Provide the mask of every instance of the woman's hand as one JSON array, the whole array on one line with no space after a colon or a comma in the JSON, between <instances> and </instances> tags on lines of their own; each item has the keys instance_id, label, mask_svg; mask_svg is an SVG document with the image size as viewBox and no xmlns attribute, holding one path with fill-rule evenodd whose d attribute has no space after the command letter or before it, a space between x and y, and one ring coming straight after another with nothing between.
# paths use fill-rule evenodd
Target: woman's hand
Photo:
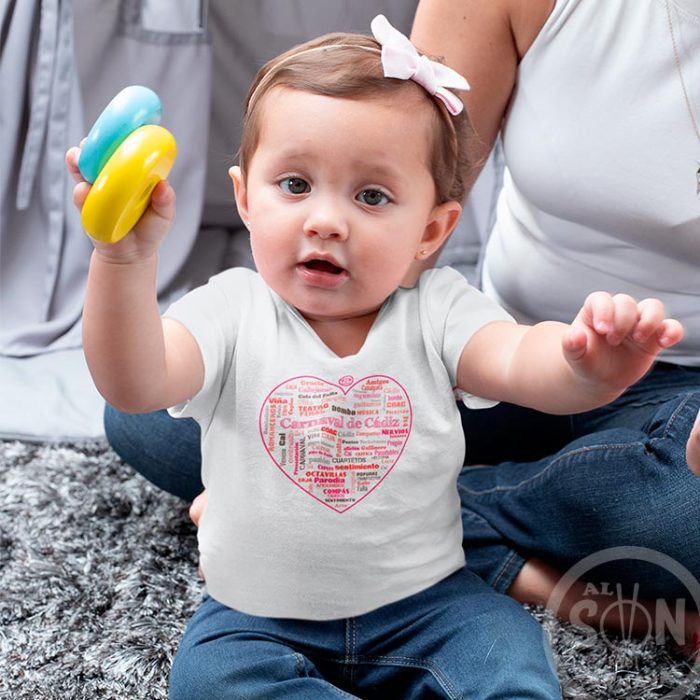
<instances>
[{"instance_id":1,"label":"woman's hand","mask_svg":"<svg viewBox=\"0 0 700 700\"><path fill-rule=\"evenodd\" d=\"M700 476L700 412L696 418L686 445L686 458L689 469L698 476ZM697 647L700 649L700 642Z\"/></svg>"},{"instance_id":2,"label":"woman's hand","mask_svg":"<svg viewBox=\"0 0 700 700\"><path fill-rule=\"evenodd\" d=\"M150 205L131 232L116 243L106 243L90 239L95 249L100 256L112 262L137 262L154 256L172 224L175 213L175 192L165 179L159 183L152 192ZM78 167L80 147L72 147L66 154L66 165L76 184L73 191L73 202L80 211L92 186L82 176Z\"/></svg>"}]
</instances>

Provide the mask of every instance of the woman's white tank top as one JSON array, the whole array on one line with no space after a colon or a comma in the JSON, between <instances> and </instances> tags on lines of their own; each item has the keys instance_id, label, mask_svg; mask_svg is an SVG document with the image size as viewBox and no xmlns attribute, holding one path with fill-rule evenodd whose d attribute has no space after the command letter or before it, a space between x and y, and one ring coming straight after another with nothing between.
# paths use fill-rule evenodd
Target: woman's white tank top
<instances>
[{"instance_id":1,"label":"woman's white tank top","mask_svg":"<svg viewBox=\"0 0 700 700\"><path fill-rule=\"evenodd\" d=\"M686 365L700 365L700 195L696 191L696 172L700 167L700 143L691 122L675 59L665 0L557 0L555 8L519 66L516 88L504 123L503 140L507 166L495 224L485 255L483 287L517 317L527 323L545 319L571 321L590 291L626 292L638 298L657 296L665 302L668 314L683 321L687 332L683 343L666 353L665 360ZM700 0L669 0L672 24L685 85L700 130Z\"/></svg>"}]
</instances>

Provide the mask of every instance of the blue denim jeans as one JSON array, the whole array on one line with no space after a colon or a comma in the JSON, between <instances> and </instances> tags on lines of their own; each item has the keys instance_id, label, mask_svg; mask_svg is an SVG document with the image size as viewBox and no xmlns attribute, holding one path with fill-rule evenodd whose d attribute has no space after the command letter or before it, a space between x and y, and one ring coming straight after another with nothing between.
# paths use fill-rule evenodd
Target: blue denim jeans
<instances>
[{"instance_id":1,"label":"blue denim jeans","mask_svg":"<svg viewBox=\"0 0 700 700\"><path fill-rule=\"evenodd\" d=\"M189 624L173 664L170 682L170 700L217 700L245 698L252 700L306 700L348 698L418 700L433 698L468 699L495 698L521 699L560 698L559 686L546 639L540 625L515 601L494 591L470 571L463 569L421 593L354 618L321 622L257 617L238 612L206 597Z\"/></svg>"},{"instance_id":2,"label":"blue denim jeans","mask_svg":"<svg viewBox=\"0 0 700 700\"><path fill-rule=\"evenodd\" d=\"M468 567L499 591L506 591L526 560L534 555L564 570L590 554L609 547L631 545L653 549L674 558L700 580L700 480L686 468L685 444L700 406L700 370L658 363L650 373L615 402L603 408L571 416L552 416L504 404L488 410L463 411L468 464L499 464L487 467L464 467L458 482L462 503L465 548ZM104 414L107 436L116 452L154 484L189 501L201 491L199 428L192 419L174 420L164 411L142 415L125 415L108 406ZM617 581L624 585L642 581L649 597L679 597L679 580L654 570L644 561L611 561L598 572L601 581Z\"/></svg>"},{"instance_id":3,"label":"blue denim jeans","mask_svg":"<svg viewBox=\"0 0 700 700\"><path fill-rule=\"evenodd\" d=\"M512 446L510 459L493 466L465 467L458 479L468 566L496 589L506 591L527 559L536 556L564 571L588 556L612 547L645 547L673 558L700 580L700 479L688 470L685 458L685 445L700 407L700 370L659 363L648 375L612 404L589 412L565 417L553 417L505 405L483 412L463 412L469 458L469 436L485 433L500 452L510 424L518 430L521 417L531 432L532 440L524 439ZM652 598L688 597L679 578L661 570L655 563L624 558L601 565L587 575L588 580L620 583L623 590L639 585L640 595ZM553 454L538 456L539 434ZM487 451L477 438L474 452L477 459L485 457Z\"/></svg>"}]
</instances>

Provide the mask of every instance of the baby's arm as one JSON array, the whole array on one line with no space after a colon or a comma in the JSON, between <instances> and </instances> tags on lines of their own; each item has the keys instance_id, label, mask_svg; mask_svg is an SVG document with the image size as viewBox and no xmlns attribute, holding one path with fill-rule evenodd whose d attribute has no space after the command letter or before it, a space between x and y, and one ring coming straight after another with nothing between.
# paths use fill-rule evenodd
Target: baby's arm
<instances>
[{"instance_id":1,"label":"baby's arm","mask_svg":"<svg viewBox=\"0 0 700 700\"><path fill-rule=\"evenodd\" d=\"M94 247L88 277L83 318L83 339L85 355L95 384L107 401L121 410L132 412L145 412L178 404L192 397L202 386L204 374L202 358L193 336L178 322L166 319L161 321L156 292L157 251L171 224L175 208L175 194L167 182L161 182L153 191L151 205L132 232L115 244L106 244L92 240ZM81 177L77 167L78 149L71 149L66 156L68 168L78 183L74 190L74 202L81 208L90 187Z\"/></svg>"},{"instance_id":2,"label":"baby's arm","mask_svg":"<svg viewBox=\"0 0 700 700\"><path fill-rule=\"evenodd\" d=\"M665 318L663 304L654 298L637 303L632 297L597 292L590 295L572 325L547 321L530 327L503 322L492 322L475 333L463 350L458 367L458 385L469 393L486 398L505 401L551 413L571 413L583 411L608 403L641 378L651 367L660 351L677 343L684 333L679 322Z\"/></svg>"}]
</instances>

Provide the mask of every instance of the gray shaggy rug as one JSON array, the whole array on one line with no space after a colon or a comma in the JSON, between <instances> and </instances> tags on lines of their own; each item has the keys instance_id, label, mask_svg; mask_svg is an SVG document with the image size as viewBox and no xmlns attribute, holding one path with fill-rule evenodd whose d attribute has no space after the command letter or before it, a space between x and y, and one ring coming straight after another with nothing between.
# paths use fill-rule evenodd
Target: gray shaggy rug
<instances>
[{"instance_id":1,"label":"gray shaggy rug","mask_svg":"<svg viewBox=\"0 0 700 700\"><path fill-rule=\"evenodd\" d=\"M6 700L91 700L95 698L142 700L166 699L169 668L186 623L197 606L203 590L197 575L196 537L184 503L151 487L103 444L43 445L0 441L0 698ZM538 610L533 611L551 637L565 698L582 699L700 698L700 684L689 690L689 665L670 645L658 646L652 641L609 640L593 637Z\"/></svg>"}]
</instances>

